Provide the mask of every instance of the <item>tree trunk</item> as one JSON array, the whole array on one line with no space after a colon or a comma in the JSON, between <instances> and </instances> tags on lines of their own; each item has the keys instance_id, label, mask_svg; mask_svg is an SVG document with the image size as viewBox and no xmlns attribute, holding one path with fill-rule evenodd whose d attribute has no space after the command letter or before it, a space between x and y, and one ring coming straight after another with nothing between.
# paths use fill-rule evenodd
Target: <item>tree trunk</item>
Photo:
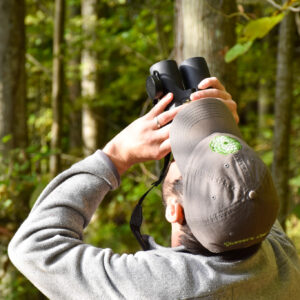
<instances>
[{"instance_id":1,"label":"tree trunk","mask_svg":"<svg viewBox=\"0 0 300 300\"><path fill-rule=\"evenodd\" d=\"M26 165L27 160L26 149L28 141L27 131L26 96L25 56L25 0L18 1L16 0L8 1L0 0L0 18L1 22L0 31L0 124L0 158L5 158L3 165L1 161L2 170L8 168L5 175L11 180L17 179L8 177L7 173L11 173L15 166L23 166L17 172L16 177L30 173L30 166ZM23 184L21 189L19 186L10 196L14 201L13 210L9 212L8 219L18 222L23 221L28 205L28 201L31 190L30 184ZM1 139L11 134L11 139L6 143L2 143ZM17 151L9 153L13 148L17 148ZM15 184L17 185L18 180L14 180Z\"/></svg>"},{"instance_id":2,"label":"tree trunk","mask_svg":"<svg viewBox=\"0 0 300 300\"><path fill-rule=\"evenodd\" d=\"M276 88L275 105L275 117L274 140L274 159L272 169L275 183L281 203L279 219L283 226L285 225L285 220L289 212L289 188L288 184L289 176L289 157L290 135L292 105L293 77L293 60L294 38L295 32L294 13L289 12L280 25L277 61Z\"/></svg>"},{"instance_id":3,"label":"tree trunk","mask_svg":"<svg viewBox=\"0 0 300 300\"><path fill-rule=\"evenodd\" d=\"M84 48L82 52L82 94L85 99L82 112L82 135L84 150L84 154L88 155L95 151L98 147L98 125L97 112L93 109L92 104L95 100L97 89L96 83L97 83L97 54L92 50L92 46L95 39L95 35L97 15L97 0L83 0L82 3L83 30L83 34L85 37Z\"/></svg>"},{"instance_id":4,"label":"tree trunk","mask_svg":"<svg viewBox=\"0 0 300 300\"><path fill-rule=\"evenodd\" d=\"M226 64L224 58L226 51L234 45L236 40L235 27L235 18L230 18L229 15L236 11L236 0L176 0L176 27L175 50L175 58L179 63L184 59L195 56L203 56L207 62L212 76L216 76L225 85L227 90L236 98L236 62Z\"/></svg>"},{"instance_id":5,"label":"tree trunk","mask_svg":"<svg viewBox=\"0 0 300 300\"><path fill-rule=\"evenodd\" d=\"M269 121L271 120L272 110L274 102L274 91L275 81L274 72L267 71L266 66L276 66L276 59L278 39L278 32L274 30L261 40L260 51L261 53L257 59L257 65L261 66L258 75L259 79L258 86L258 105L257 109L258 117L257 140L258 144L259 145L263 146L262 150L265 151L264 146L270 147L272 142L268 133L272 130L273 124ZM257 14L263 14L259 9Z\"/></svg>"},{"instance_id":6,"label":"tree trunk","mask_svg":"<svg viewBox=\"0 0 300 300\"><path fill-rule=\"evenodd\" d=\"M259 82L258 99L258 138L260 142L263 142L265 138L264 132L268 129L267 118L267 117L269 110L271 101L270 88L268 81L266 78L261 78Z\"/></svg>"},{"instance_id":7,"label":"tree trunk","mask_svg":"<svg viewBox=\"0 0 300 300\"><path fill-rule=\"evenodd\" d=\"M55 17L54 21L55 25L54 32L53 53L54 57L53 62L53 68L52 91L52 99L53 121L51 131L51 147L55 154L51 155L50 162L50 171L52 176L56 175L60 172L61 162L60 155L59 151L61 151L62 124L63 104L63 96L64 74L63 68L64 62L64 33L65 11L65 0L55 0Z\"/></svg>"},{"instance_id":8,"label":"tree trunk","mask_svg":"<svg viewBox=\"0 0 300 300\"><path fill-rule=\"evenodd\" d=\"M14 0L10 1L0 0L0 18L1 22L0 31L0 114L0 150L2 154L7 154L9 150L15 147L25 148L27 144L26 107L26 91L25 68L25 27L24 23L25 13L25 5L24 0L18 1ZM10 142L5 143L1 143L2 138L11 134Z\"/></svg>"},{"instance_id":9,"label":"tree trunk","mask_svg":"<svg viewBox=\"0 0 300 300\"><path fill-rule=\"evenodd\" d=\"M71 107L70 118L70 145L71 151L77 154L80 154L82 145L82 134L81 136L82 128L82 121L81 116L82 112L82 108L78 100L81 98L81 78L80 74L81 54L80 50L74 53L73 54L72 50L74 46L70 40L68 49L72 49L69 54L71 57L69 64L70 68L70 73L69 88L68 86L69 94L69 99ZM81 9L80 5L72 4L70 14L70 19L76 17L81 16Z\"/></svg>"},{"instance_id":10,"label":"tree trunk","mask_svg":"<svg viewBox=\"0 0 300 300\"><path fill-rule=\"evenodd\" d=\"M0 20L1 24L0 29L0 160L1 166L7 165L7 161L1 162L2 158L9 158L11 163L23 164L25 160L11 156L10 150L17 147L25 153L25 149L28 141L27 137L26 114L26 87L25 64L25 0L0 0ZM23 187L22 191L14 191L16 195L10 195L14 201L13 208L7 212L6 217L3 210L1 214L0 229L0 291L1 299L6 299L11 298L15 291L16 272L10 263L7 253L7 244L12 236L12 232L18 225L18 217L22 216L26 211L28 200L27 193ZM2 138L11 135L10 141L2 144ZM8 200L0 194L1 209L5 208L2 201ZM16 223L11 223L12 219Z\"/></svg>"}]
</instances>

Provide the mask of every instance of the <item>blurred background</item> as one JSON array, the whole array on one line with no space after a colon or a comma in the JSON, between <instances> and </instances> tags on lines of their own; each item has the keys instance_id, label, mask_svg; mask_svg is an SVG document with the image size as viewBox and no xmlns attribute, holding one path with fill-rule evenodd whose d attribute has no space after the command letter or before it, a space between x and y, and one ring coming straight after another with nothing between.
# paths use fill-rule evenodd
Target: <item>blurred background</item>
<instances>
[{"instance_id":1,"label":"blurred background","mask_svg":"<svg viewBox=\"0 0 300 300\"><path fill-rule=\"evenodd\" d=\"M0 299L45 299L12 265L7 256L7 244L28 213L42 190L55 175L106 144L109 140L132 121L152 108L151 100L147 98L145 83L151 65L162 59L175 59L178 63L191 56L202 56L206 58L211 74L219 78L238 105L241 130L247 142L252 146L271 169L281 202L279 220L300 252L300 9L300 0L167 0L163 1L157 0L0 0ZM140 249L131 233L128 225L131 212L137 201L159 174L162 162L151 162L134 166L122 178L121 187L107 196L86 230L85 241L99 247L109 247L118 252L134 252ZM157 242L167 247L170 242L170 229L164 218L160 189L156 188L145 201L143 232L152 234Z\"/></svg>"}]
</instances>

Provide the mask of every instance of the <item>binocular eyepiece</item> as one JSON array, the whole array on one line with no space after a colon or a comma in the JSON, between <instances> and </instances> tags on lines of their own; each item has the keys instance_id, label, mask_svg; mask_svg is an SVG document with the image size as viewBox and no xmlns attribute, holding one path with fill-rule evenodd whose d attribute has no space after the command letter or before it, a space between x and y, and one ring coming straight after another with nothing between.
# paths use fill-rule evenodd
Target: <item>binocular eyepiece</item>
<instances>
[{"instance_id":1,"label":"binocular eyepiece","mask_svg":"<svg viewBox=\"0 0 300 300\"><path fill-rule=\"evenodd\" d=\"M203 57L193 57L183 61L178 68L176 61L172 60L164 60L156 63L150 67L150 76L148 76L146 83L147 95L153 100L154 104L165 95L170 92L172 92L174 96L172 101L165 110L168 110L183 104L189 100L190 94L196 91L199 83L204 79L210 77L209 69L205 60Z\"/></svg>"}]
</instances>

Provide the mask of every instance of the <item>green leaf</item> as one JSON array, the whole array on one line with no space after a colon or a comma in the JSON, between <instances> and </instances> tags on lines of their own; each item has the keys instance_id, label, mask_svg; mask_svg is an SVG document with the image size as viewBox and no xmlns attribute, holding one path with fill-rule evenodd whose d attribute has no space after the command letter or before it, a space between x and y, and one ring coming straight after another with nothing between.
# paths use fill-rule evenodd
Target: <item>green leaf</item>
<instances>
[{"instance_id":1,"label":"green leaf","mask_svg":"<svg viewBox=\"0 0 300 300\"><path fill-rule=\"evenodd\" d=\"M282 13L275 16L269 17L265 17L255 20L251 21L246 25L244 29L242 38L240 40L241 42L232 47L225 55L225 61L228 63L236 59L237 57L242 55L248 51L251 47L255 39L259 38L263 38L272 28L280 22L285 15L286 14Z\"/></svg>"},{"instance_id":2,"label":"green leaf","mask_svg":"<svg viewBox=\"0 0 300 300\"><path fill-rule=\"evenodd\" d=\"M270 166L273 161L273 151L271 150L266 152L262 154L261 153L261 158L266 165Z\"/></svg>"},{"instance_id":3,"label":"green leaf","mask_svg":"<svg viewBox=\"0 0 300 300\"><path fill-rule=\"evenodd\" d=\"M294 208L292 212L293 213L297 216L298 219L300 219L300 204L297 204Z\"/></svg>"},{"instance_id":4,"label":"green leaf","mask_svg":"<svg viewBox=\"0 0 300 300\"><path fill-rule=\"evenodd\" d=\"M8 142L12 139L12 135L10 134L7 135L2 138L2 143L4 143L4 144Z\"/></svg>"},{"instance_id":5,"label":"green leaf","mask_svg":"<svg viewBox=\"0 0 300 300\"><path fill-rule=\"evenodd\" d=\"M262 38L276 25L280 22L285 15L286 14L282 13L276 16L259 18L259 19L251 21L245 26L243 34L243 40L249 41L253 41L258 38Z\"/></svg>"},{"instance_id":6,"label":"green leaf","mask_svg":"<svg viewBox=\"0 0 300 300\"><path fill-rule=\"evenodd\" d=\"M229 63L237 58L237 57L242 55L248 51L251 47L253 43L253 41L249 41L241 45L240 43L239 43L234 46L228 51L227 52L225 56L225 62L228 63Z\"/></svg>"},{"instance_id":7,"label":"green leaf","mask_svg":"<svg viewBox=\"0 0 300 300\"><path fill-rule=\"evenodd\" d=\"M12 205L13 201L10 199L8 199L3 202L3 207L6 208L10 207Z\"/></svg>"},{"instance_id":8,"label":"green leaf","mask_svg":"<svg viewBox=\"0 0 300 300\"><path fill-rule=\"evenodd\" d=\"M300 187L300 175L298 176L293 178L289 180L289 183L294 186L299 187Z\"/></svg>"}]
</instances>

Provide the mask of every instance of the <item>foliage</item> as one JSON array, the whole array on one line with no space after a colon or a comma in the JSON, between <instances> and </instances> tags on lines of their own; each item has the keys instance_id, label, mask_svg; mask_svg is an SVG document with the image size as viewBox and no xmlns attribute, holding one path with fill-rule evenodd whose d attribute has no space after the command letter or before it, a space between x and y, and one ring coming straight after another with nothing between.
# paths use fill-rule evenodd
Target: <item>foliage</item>
<instances>
[{"instance_id":1,"label":"foliage","mask_svg":"<svg viewBox=\"0 0 300 300\"><path fill-rule=\"evenodd\" d=\"M42 296L39 292L27 279L14 269L10 266L9 266L6 273L2 276L0 276L1 280L0 291L1 299L6 300L22 299L39 300L45 299L47 298ZM1 253L1 257L5 256L8 262L8 255Z\"/></svg>"},{"instance_id":2,"label":"foliage","mask_svg":"<svg viewBox=\"0 0 300 300\"><path fill-rule=\"evenodd\" d=\"M264 38L284 17L289 8L294 6L299 1L287 1L283 6L272 11L269 16L263 17L257 19L251 20L251 19L244 25L240 26L239 30L238 43L228 50L225 56L225 61L228 63L234 60L240 56L245 54L252 46L255 40Z\"/></svg>"},{"instance_id":3,"label":"foliage","mask_svg":"<svg viewBox=\"0 0 300 300\"><path fill-rule=\"evenodd\" d=\"M145 0L107 0L99 1L99 16L95 19L96 35L88 45L97 53L99 74L99 87L97 96L93 99L78 97L75 106L69 102L68 88L73 79L80 79L80 65L75 66L70 63L75 56L79 55L87 40L92 37L82 35L82 17L71 15L71 7L80 7L80 0L68 0L67 5L65 70L66 74L66 84L64 110L64 136L62 149L64 169L83 157L73 155L69 135L70 128L69 117L72 111L86 103L103 108L104 114L98 117L104 118L107 128L107 132L105 137L107 141L130 122L149 109L149 101L146 101L145 82L150 65L171 55L173 44L174 1ZM0 226L7 230L8 234L1 242L7 245L8 239L24 219L40 193L50 179L49 165L52 116L51 103L52 41L54 1L40 0L27 0L26 25L27 41L26 69L27 73L27 106L29 137L29 145L24 149L13 149L7 157L0 156ZM276 26L284 16L287 6L281 10L257 5L245 5L245 13L251 17L248 21L238 18L237 32L239 37L238 43L228 51L225 58L228 62L237 59L238 67L238 103L241 129L246 141L255 149L270 168L273 156L272 147L274 115L273 109L276 66L277 32ZM158 163L152 162L133 167L123 176L121 187L107 196L97 211L85 233L85 241L99 247L108 247L117 252L134 252L140 248L130 231L129 221L132 210L139 199L158 175ZM300 249L299 227L300 211L300 180L299 175L300 153L300 116L294 116L292 124L291 137L292 142L290 180L292 204L290 217L287 224L288 232ZM158 243L168 247L170 239L170 227L165 220L159 187L150 193L144 203L144 220L142 232L153 236ZM14 291L6 299L33 299L41 297L24 278L10 266L6 273L14 278L13 285L8 288ZM268 107L264 116L265 126L258 131L259 116L258 107L261 98L261 88L267 85L268 97ZM294 111L300 111L300 62L298 58L295 60ZM10 141L11 136L5 136L1 142L6 143ZM159 42L163 36L166 43L165 49ZM161 23L158 27L158 17Z\"/></svg>"},{"instance_id":4,"label":"foliage","mask_svg":"<svg viewBox=\"0 0 300 300\"><path fill-rule=\"evenodd\" d=\"M9 229L14 231L16 226L25 219L29 211L30 207L28 204L32 194L42 177L37 173L43 164L48 164L48 159L51 153L48 148L40 149L31 146L25 149L14 149L5 157L0 157L1 164L0 165L0 226L9 226Z\"/></svg>"}]
</instances>

